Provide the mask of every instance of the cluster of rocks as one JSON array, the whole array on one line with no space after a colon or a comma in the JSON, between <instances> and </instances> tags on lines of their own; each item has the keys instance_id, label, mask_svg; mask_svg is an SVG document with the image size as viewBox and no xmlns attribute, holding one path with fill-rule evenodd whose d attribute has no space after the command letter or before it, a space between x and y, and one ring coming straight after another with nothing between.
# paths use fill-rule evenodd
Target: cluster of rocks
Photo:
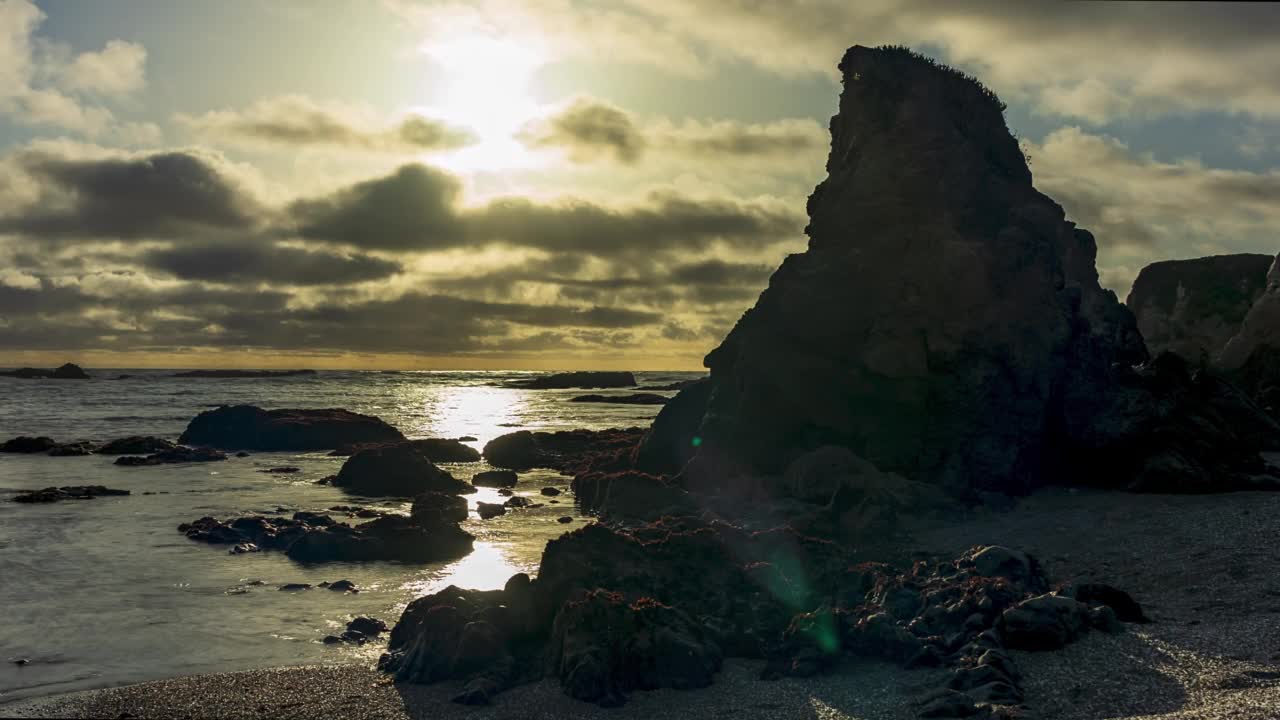
<instances>
[{"instance_id":1,"label":"cluster of rocks","mask_svg":"<svg viewBox=\"0 0 1280 720\"><path fill-rule=\"evenodd\" d=\"M145 456L124 455L117 458L113 463L123 466L150 466L168 464L222 461L229 457L224 453L211 448L203 447L190 447L182 445L177 445Z\"/></svg>"},{"instance_id":2,"label":"cluster of rocks","mask_svg":"<svg viewBox=\"0 0 1280 720\"><path fill-rule=\"evenodd\" d=\"M79 366L72 363L67 363L57 368L50 370L26 367L11 371L0 371L0 377L12 377L24 379L90 379L89 375Z\"/></svg>"},{"instance_id":3,"label":"cluster of rocks","mask_svg":"<svg viewBox=\"0 0 1280 720\"><path fill-rule=\"evenodd\" d=\"M73 499L92 499L105 496L122 496L129 495L131 491L108 488L100 485L93 485L89 486L73 486L51 487L38 490L26 491L21 492L12 498L12 502L27 503L49 503Z\"/></svg>"},{"instance_id":4,"label":"cluster of rocks","mask_svg":"<svg viewBox=\"0 0 1280 720\"><path fill-rule=\"evenodd\" d=\"M416 498L409 516L387 513L355 526L336 521L327 514L297 512L290 518L253 515L222 521L207 516L178 526L178 530L194 541L229 546L232 555L266 550L282 551L291 559L306 563L341 561L390 560L410 562L432 562L460 558L472 550L474 537L460 528L458 524L467 517L466 501L454 495L427 493Z\"/></svg>"},{"instance_id":5,"label":"cluster of rocks","mask_svg":"<svg viewBox=\"0 0 1280 720\"><path fill-rule=\"evenodd\" d=\"M633 373L622 371L578 371L540 376L526 380L510 380L505 386L528 389L566 389L579 388L586 389L632 387L638 385Z\"/></svg>"},{"instance_id":6,"label":"cluster of rocks","mask_svg":"<svg viewBox=\"0 0 1280 720\"><path fill-rule=\"evenodd\" d=\"M543 503L538 503L526 497L513 495L501 503L477 502L477 514L483 521L506 514L509 509L525 509L543 507Z\"/></svg>"},{"instance_id":7,"label":"cluster of rocks","mask_svg":"<svg viewBox=\"0 0 1280 720\"><path fill-rule=\"evenodd\" d=\"M573 397L569 402L582 403L613 404L646 405L664 405L670 398L652 393L637 393L626 395L612 395L590 394Z\"/></svg>"},{"instance_id":8,"label":"cluster of rocks","mask_svg":"<svg viewBox=\"0 0 1280 720\"><path fill-rule=\"evenodd\" d=\"M19 436L0 444L0 453L38 454L42 453L52 456L81 456L93 454L114 455L163 452L175 449L175 445L165 439L147 436L133 436L110 441L101 445L85 440L62 443L46 436Z\"/></svg>"},{"instance_id":9,"label":"cluster of rocks","mask_svg":"<svg viewBox=\"0 0 1280 720\"><path fill-rule=\"evenodd\" d=\"M395 628L380 666L403 682L461 681L460 703L484 703L504 688L550 674L572 697L605 705L619 705L631 691L668 687L682 689L710 685L725 656L766 659L762 678L813 675L849 656L885 658L909 666L954 667L947 689L951 703L966 702L970 716L984 705L993 710L1022 702L1016 669L1007 649L1046 650L1060 647L1091 631L1118 632L1121 619L1141 621L1139 606L1120 590L1099 584L1053 588L1035 558L1001 547L976 548L958 558L922 561L905 570L878 563L855 563L846 547L783 527L753 531L721 521L684 515L628 528L592 524L548 543L536 579L516 574L500 592L449 588L411 603Z\"/></svg>"}]
</instances>

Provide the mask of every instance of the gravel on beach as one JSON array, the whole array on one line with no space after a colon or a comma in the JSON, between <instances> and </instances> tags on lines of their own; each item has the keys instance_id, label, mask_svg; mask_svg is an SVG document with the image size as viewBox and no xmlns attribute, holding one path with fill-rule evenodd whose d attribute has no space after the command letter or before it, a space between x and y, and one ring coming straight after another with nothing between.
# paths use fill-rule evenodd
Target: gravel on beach
<instances>
[{"instance_id":1,"label":"gravel on beach","mask_svg":"<svg viewBox=\"0 0 1280 720\"><path fill-rule=\"evenodd\" d=\"M983 512L952 524L917 531L904 545L915 551L950 555L976 544L1001 544L1028 550L1044 560L1055 580L1103 581L1129 591L1154 621L1117 636L1094 633L1058 652L1016 653L1032 718L1072 720L1103 718L1221 719L1272 720L1280 716L1280 543L1280 494L1242 493L1208 496L1137 495L1052 489L1023 500L1010 512ZM756 679L761 662L730 660L712 687L701 690L636 692L623 708L603 709L567 698L553 679L522 686L499 695L492 706L477 708L450 703L453 685L394 685L382 674L361 666L314 666L195 676L0 705L0 715L13 717L424 718L595 718L661 720L665 718L848 718L857 720L913 718L921 695L937 687L945 670L904 670L881 662L849 662L828 676L767 682Z\"/></svg>"}]
</instances>

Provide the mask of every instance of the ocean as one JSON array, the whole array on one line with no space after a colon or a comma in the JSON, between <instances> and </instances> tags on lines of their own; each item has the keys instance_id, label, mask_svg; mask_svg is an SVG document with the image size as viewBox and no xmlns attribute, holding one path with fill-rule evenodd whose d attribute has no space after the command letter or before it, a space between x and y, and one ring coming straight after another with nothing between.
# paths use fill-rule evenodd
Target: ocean
<instances>
[{"instance_id":1,"label":"ocean","mask_svg":"<svg viewBox=\"0 0 1280 720\"><path fill-rule=\"evenodd\" d=\"M513 572L534 572L546 542L591 520L577 512L568 493L550 502L538 492L547 485L567 490L569 478L547 470L522 473L516 492L548 504L482 522L473 515L463 526L477 537L473 553L460 560L438 564L342 563L302 566L273 551L233 556L223 547L189 541L175 527L208 514L218 518L271 511L324 510L336 504L408 511L406 502L372 502L314 482L337 471L344 459L319 453L257 453L223 462L120 468L111 456L59 457L0 454L0 667L0 703L31 697L201 673L302 664L375 662L386 643L324 645L323 636L340 633L353 616L372 616L393 624L410 600L453 584L480 589L499 588ZM174 370L90 370L90 381L0 379L0 442L19 435L47 435L60 442L155 434L175 441L190 419L203 410L226 404L251 404L270 409L338 407L379 416L411 438L472 436L477 450L490 439L512 431L647 426L661 406L570 403L569 398L583 393L628 394L634 390L528 390L500 387L506 381L538 373L483 371L319 371L317 375L251 379L176 379ZM89 483L132 491L130 496L65 501L46 505L9 502L18 490ZM318 588L295 592L278 590L283 583L317 583L351 579L361 591L355 595ZM658 385L699 377L697 372L636 372L639 385ZM439 464L463 480L490 467L480 462ZM501 501L495 490L482 488L467 501ZM285 464L302 468L297 474L270 474L259 471ZM556 521L565 514L575 518L568 526Z\"/></svg>"}]
</instances>

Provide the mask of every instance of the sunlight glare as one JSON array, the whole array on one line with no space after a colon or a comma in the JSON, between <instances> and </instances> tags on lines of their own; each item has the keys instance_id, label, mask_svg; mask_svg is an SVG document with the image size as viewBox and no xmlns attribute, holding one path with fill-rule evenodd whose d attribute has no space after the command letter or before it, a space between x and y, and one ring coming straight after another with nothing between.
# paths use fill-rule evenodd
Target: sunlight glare
<instances>
[{"instance_id":1,"label":"sunlight glare","mask_svg":"<svg viewBox=\"0 0 1280 720\"><path fill-rule=\"evenodd\" d=\"M465 35L428 43L423 49L443 74L443 89L435 112L446 120L468 128L478 136L478 142L447 155L435 157L434 162L454 171L483 170L533 166L537 157L514 137L524 124L538 116L540 108L529 93L533 77L546 60L545 54L532 42L496 38L479 35Z\"/></svg>"}]
</instances>

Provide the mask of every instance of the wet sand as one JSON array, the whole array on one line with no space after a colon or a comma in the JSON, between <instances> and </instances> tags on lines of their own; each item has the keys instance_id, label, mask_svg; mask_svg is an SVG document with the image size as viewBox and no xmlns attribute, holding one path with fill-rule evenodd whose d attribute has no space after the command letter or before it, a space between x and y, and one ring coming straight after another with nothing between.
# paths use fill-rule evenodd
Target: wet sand
<instances>
[{"instance_id":1,"label":"wet sand","mask_svg":"<svg viewBox=\"0 0 1280 720\"><path fill-rule=\"evenodd\" d=\"M1114 637L1095 633L1059 652L1014 654L1023 675L1028 706L1038 718L1219 718L1272 719L1280 717L1280 520L1280 494L1244 493L1209 496L1146 496L1051 489L1024 500L1010 513L984 512L951 525L916 532L904 547L951 556L975 544L1004 544L1039 555L1053 578L1104 581L1129 591L1155 621ZM678 717L894 719L915 717L921 695L938 687L943 670L902 671L884 662L849 662L832 674L804 680L758 681L759 662L732 660L708 690L636 692L624 708L606 710L567 698L552 680L508 690L487 708L464 707L448 702L455 686L396 686L371 668L355 666L306 667L196 676L0 705L0 715L23 717L157 717L548 718L569 717L659 720Z\"/></svg>"}]
</instances>

